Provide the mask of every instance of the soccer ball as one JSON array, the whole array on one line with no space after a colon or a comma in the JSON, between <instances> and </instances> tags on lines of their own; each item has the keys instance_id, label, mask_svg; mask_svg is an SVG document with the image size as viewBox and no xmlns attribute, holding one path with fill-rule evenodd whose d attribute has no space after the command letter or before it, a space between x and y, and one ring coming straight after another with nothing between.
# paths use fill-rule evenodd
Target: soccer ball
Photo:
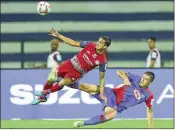
<instances>
[{"instance_id":1,"label":"soccer ball","mask_svg":"<svg viewBox=\"0 0 175 130\"><path fill-rule=\"evenodd\" d=\"M38 3L37 8L37 12L41 15L47 15L50 11L50 4L47 2L42 1Z\"/></svg>"}]
</instances>

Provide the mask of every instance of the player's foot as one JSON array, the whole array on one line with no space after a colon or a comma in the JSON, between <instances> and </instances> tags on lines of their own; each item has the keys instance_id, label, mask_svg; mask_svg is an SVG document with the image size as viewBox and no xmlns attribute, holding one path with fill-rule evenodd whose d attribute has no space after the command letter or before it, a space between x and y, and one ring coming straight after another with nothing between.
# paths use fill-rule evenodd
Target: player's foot
<instances>
[{"instance_id":1,"label":"player's foot","mask_svg":"<svg viewBox=\"0 0 175 130\"><path fill-rule=\"evenodd\" d=\"M35 94L35 96L44 97L48 94L48 90L45 90L41 91L37 91L33 94Z\"/></svg>"},{"instance_id":2,"label":"player's foot","mask_svg":"<svg viewBox=\"0 0 175 130\"><path fill-rule=\"evenodd\" d=\"M83 126L84 125L84 121L78 121L74 122L73 128L74 127L75 128L79 128Z\"/></svg>"},{"instance_id":3,"label":"player's foot","mask_svg":"<svg viewBox=\"0 0 175 130\"><path fill-rule=\"evenodd\" d=\"M34 105L36 105L42 102L46 102L47 100L46 96L45 98L41 97L36 98L38 99L34 99L34 102L33 100L31 104Z\"/></svg>"}]
</instances>

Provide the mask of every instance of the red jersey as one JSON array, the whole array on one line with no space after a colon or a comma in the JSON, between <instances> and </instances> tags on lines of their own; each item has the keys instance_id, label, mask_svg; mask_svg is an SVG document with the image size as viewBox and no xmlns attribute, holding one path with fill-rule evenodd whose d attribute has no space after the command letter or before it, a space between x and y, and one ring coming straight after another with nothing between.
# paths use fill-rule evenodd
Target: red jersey
<instances>
[{"instance_id":1,"label":"red jersey","mask_svg":"<svg viewBox=\"0 0 175 130\"><path fill-rule=\"evenodd\" d=\"M105 53L101 54L97 53L96 50L96 44L92 42L85 41L81 42L80 43L80 47L85 48L81 51L71 59L71 62L75 69L83 74L88 72L98 66L99 66L99 70L102 72L104 72L106 69L107 60L106 55Z\"/></svg>"}]
</instances>

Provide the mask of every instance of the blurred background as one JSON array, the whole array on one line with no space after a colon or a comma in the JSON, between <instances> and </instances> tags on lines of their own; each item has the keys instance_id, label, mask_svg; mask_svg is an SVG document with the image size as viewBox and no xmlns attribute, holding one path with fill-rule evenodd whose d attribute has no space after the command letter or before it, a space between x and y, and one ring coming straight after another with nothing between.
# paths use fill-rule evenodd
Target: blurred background
<instances>
[{"instance_id":1,"label":"blurred background","mask_svg":"<svg viewBox=\"0 0 175 130\"><path fill-rule=\"evenodd\" d=\"M149 50L147 42L147 38L151 36L157 38L157 47L161 53L162 63L162 67L173 67L173 1L116 1L112 2L70 1L59 2L55 1L48 1L51 5L51 12L46 16L39 15L36 10L37 2L27 1L23 2L1 2L1 68L28 68L45 63L48 55L51 51L50 42L53 38L47 34L50 28L54 28L62 34L75 40L82 41L82 40L97 41L100 36L106 35L112 38L112 44L108 49L109 54L108 55L109 62L108 63L108 67L146 67L146 60ZM81 50L81 49L63 44L60 43L59 48L63 61L68 59Z\"/></svg>"}]
</instances>

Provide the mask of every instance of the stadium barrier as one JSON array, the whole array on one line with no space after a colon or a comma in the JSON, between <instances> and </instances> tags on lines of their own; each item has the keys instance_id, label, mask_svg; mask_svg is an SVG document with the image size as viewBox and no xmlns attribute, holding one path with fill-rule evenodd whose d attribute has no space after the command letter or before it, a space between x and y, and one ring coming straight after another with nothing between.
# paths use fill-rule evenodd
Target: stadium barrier
<instances>
[{"instance_id":1,"label":"stadium barrier","mask_svg":"<svg viewBox=\"0 0 175 130\"><path fill-rule=\"evenodd\" d=\"M45 103L35 106L30 105L30 104L34 98L34 91L38 90L42 90L43 86L47 78L47 76L50 70L46 69L24 69L20 70L1 70L1 116L1 120L18 118L23 119L66 119L85 118L89 118L95 115L100 113L102 105L95 99L88 94L77 90L66 87L62 90L60 92L56 92L50 95L48 101ZM155 73L156 77L153 83L150 88L154 94L154 103L153 108L154 114L154 118L173 118L173 99L174 101L173 92L173 69L154 69L150 71L152 71ZM146 107L145 103L143 103L134 107L130 108L118 115L118 118L146 118ZM114 87L116 83L118 85L124 83L120 78L116 76L116 69L108 69L106 75L106 87ZM99 73L97 68L89 73L83 78L79 81L84 83L99 84ZM124 71L138 74L141 75L148 69L123 69Z\"/></svg>"}]
</instances>

